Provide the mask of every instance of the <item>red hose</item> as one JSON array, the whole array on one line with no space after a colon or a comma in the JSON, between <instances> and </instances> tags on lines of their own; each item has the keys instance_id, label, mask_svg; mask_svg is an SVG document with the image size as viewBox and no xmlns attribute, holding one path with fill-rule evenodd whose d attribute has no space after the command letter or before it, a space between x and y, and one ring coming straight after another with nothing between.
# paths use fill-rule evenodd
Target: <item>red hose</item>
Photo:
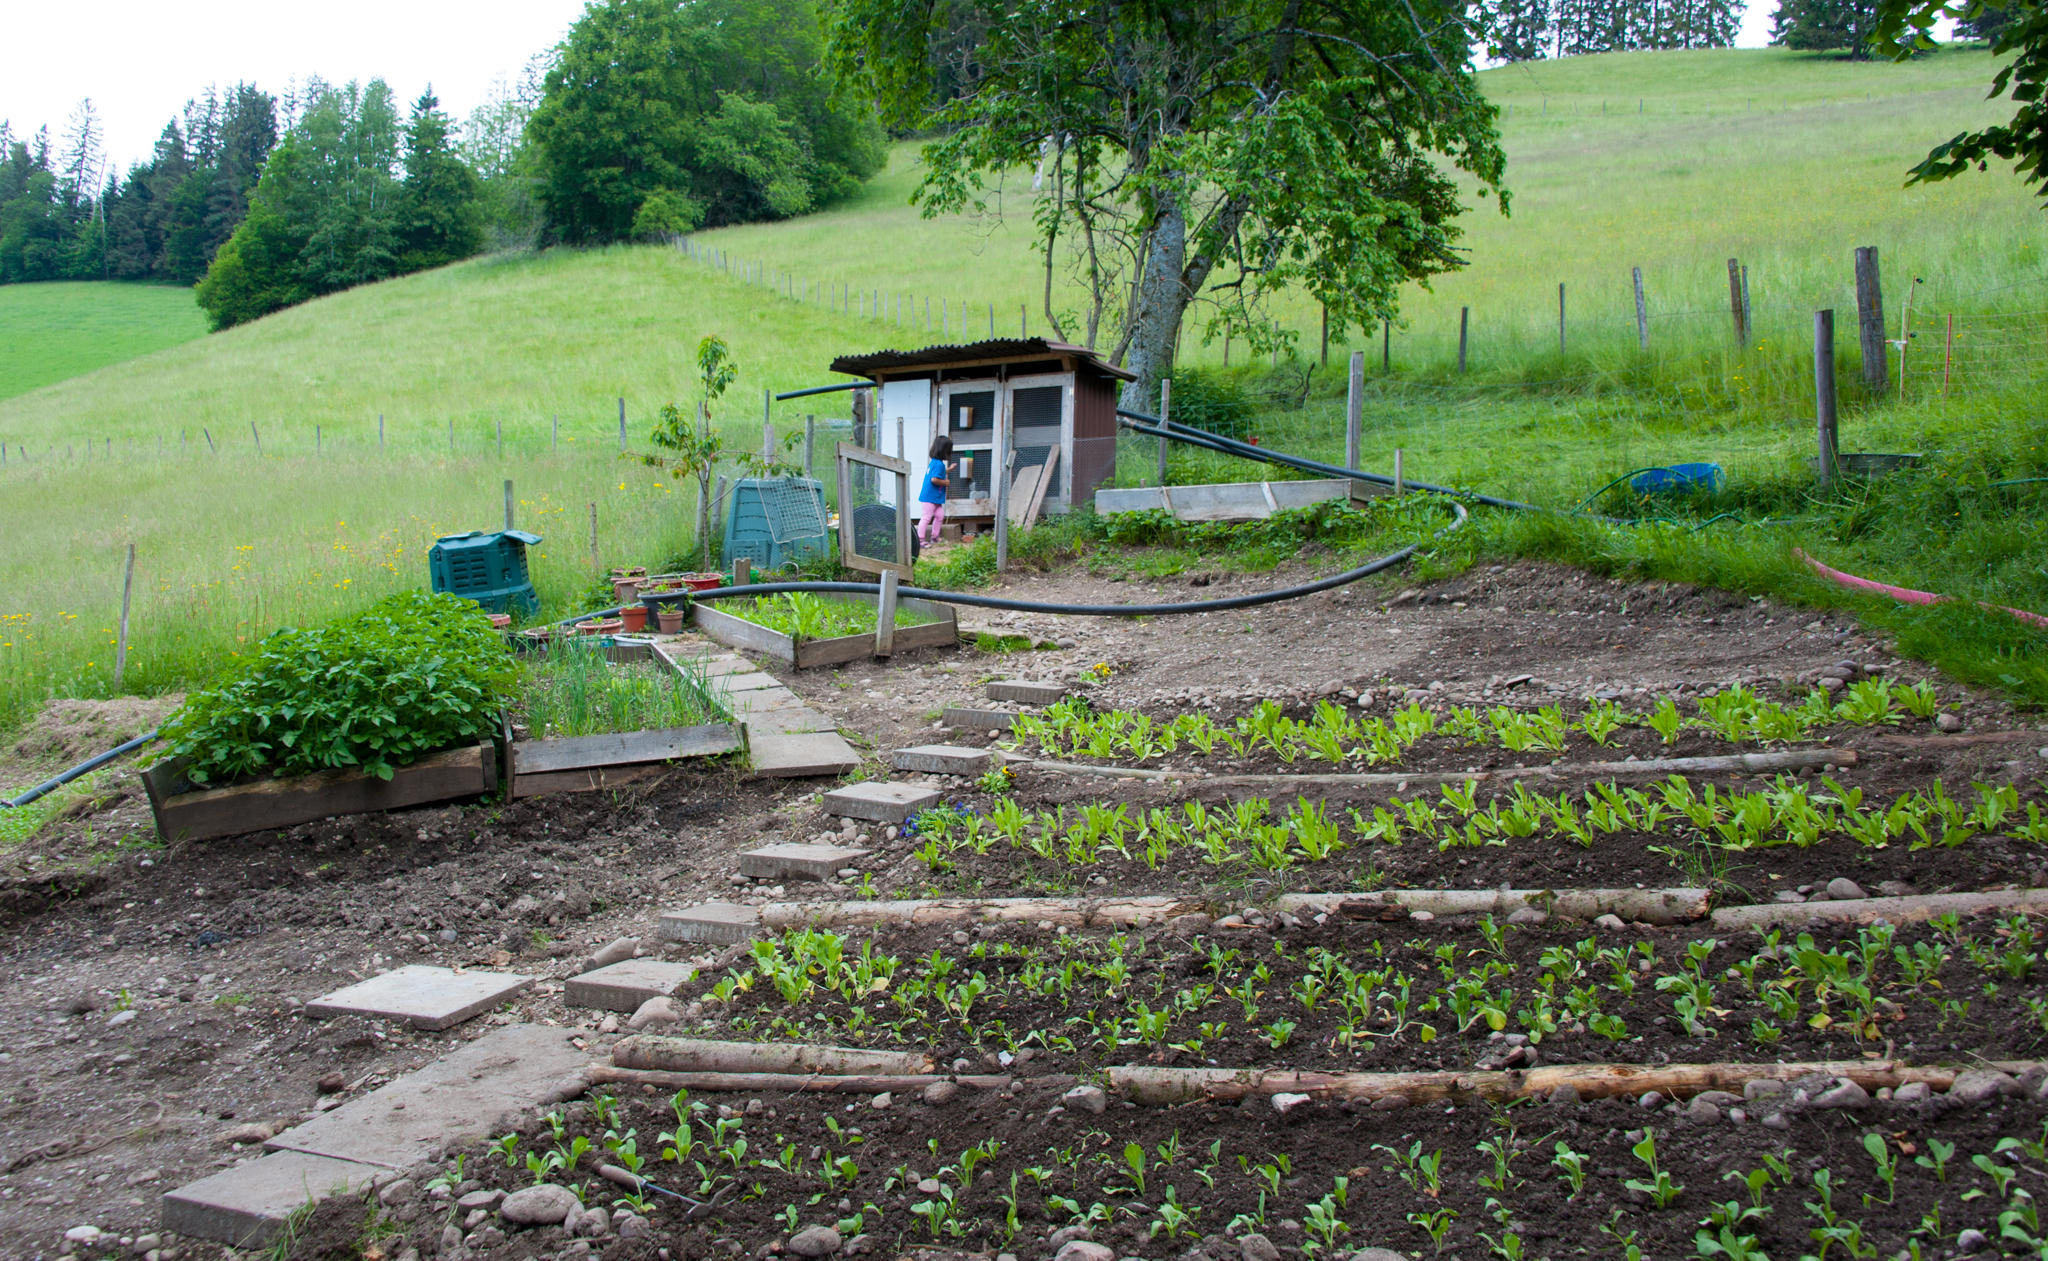
<instances>
[{"instance_id":1,"label":"red hose","mask_svg":"<svg viewBox=\"0 0 2048 1261\"><path fill-rule=\"evenodd\" d=\"M1902 603L1918 605L1927 605L1952 601L1953 597L1882 583L1834 569L1820 562L1798 548L1793 548L1794 554L1820 575L1843 587L1882 595ZM2023 610L1979 602L1979 607L2000 611L2039 627L2048 628L2048 617Z\"/></svg>"}]
</instances>

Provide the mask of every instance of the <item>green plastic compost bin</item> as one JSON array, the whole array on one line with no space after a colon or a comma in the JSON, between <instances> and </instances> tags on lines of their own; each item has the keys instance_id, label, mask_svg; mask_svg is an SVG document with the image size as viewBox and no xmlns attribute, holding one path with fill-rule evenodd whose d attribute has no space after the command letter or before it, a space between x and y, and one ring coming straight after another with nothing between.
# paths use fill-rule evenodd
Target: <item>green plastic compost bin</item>
<instances>
[{"instance_id":1,"label":"green plastic compost bin","mask_svg":"<svg viewBox=\"0 0 2048 1261\"><path fill-rule=\"evenodd\" d=\"M779 570L804 559L828 554L831 548L822 482L815 478L793 477L740 479L731 489L723 545L723 563L729 565L736 557L748 556L758 569Z\"/></svg>"},{"instance_id":2,"label":"green plastic compost bin","mask_svg":"<svg viewBox=\"0 0 2048 1261\"><path fill-rule=\"evenodd\" d=\"M476 531L440 537L428 553L432 591L445 592L473 599L492 612L534 614L540 605L529 577L526 548L542 541L541 536L518 530L490 532Z\"/></svg>"}]
</instances>

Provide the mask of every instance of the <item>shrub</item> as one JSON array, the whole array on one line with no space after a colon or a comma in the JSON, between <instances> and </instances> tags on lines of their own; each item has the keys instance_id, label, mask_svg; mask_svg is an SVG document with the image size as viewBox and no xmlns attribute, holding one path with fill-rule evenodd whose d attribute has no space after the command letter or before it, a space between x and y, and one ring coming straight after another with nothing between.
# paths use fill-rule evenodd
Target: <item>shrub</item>
<instances>
[{"instance_id":1,"label":"shrub","mask_svg":"<svg viewBox=\"0 0 2048 1261\"><path fill-rule=\"evenodd\" d=\"M286 628L263 639L253 660L225 683L191 697L162 729L171 754L191 759L185 774L197 784L228 782L268 772L282 776L350 766L389 780L394 770L433 752L492 734L517 677L507 647L477 605L458 596L414 592L388 597L358 615L312 629Z\"/></svg>"}]
</instances>

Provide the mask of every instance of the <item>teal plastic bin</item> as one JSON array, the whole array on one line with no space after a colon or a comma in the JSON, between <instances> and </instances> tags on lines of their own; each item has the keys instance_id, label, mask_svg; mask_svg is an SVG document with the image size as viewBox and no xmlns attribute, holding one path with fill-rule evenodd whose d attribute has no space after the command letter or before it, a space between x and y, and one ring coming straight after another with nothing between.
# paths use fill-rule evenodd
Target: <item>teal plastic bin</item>
<instances>
[{"instance_id":1,"label":"teal plastic bin","mask_svg":"<svg viewBox=\"0 0 2048 1261\"><path fill-rule=\"evenodd\" d=\"M802 560L830 554L832 541L827 523L822 482L808 477L741 479L730 489L721 563L728 566L738 557L748 556L757 568L770 570L786 568Z\"/></svg>"},{"instance_id":2,"label":"teal plastic bin","mask_svg":"<svg viewBox=\"0 0 2048 1261\"><path fill-rule=\"evenodd\" d=\"M529 576L526 548L541 542L541 536L518 530L491 532L470 532L440 537L428 553L431 589L473 599L488 611L532 615L540 606Z\"/></svg>"}]
</instances>

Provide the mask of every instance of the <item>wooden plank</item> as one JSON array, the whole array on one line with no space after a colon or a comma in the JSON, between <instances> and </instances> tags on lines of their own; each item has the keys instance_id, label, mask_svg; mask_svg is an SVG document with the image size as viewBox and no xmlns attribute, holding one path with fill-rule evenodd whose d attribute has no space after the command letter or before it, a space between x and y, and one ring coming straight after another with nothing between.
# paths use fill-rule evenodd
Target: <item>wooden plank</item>
<instances>
[{"instance_id":1,"label":"wooden plank","mask_svg":"<svg viewBox=\"0 0 2048 1261\"><path fill-rule=\"evenodd\" d=\"M958 630L956 622L950 620L909 627L899 627L895 634L894 647L897 653L918 648L948 646L958 644Z\"/></svg>"},{"instance_id":2,"label":"wooden plank","mask_svg":"<svg viewBox=\"0 0 2048 1261\"><path fill-rule=\"evenodd\" d=\"M1050 449L1040 477L1030 493L1025 498L1025 506L1019 521L1021 527L1028 528L1035 524L1039 516L1059 461L1061 452L1060 448L1056 446Z\"/></svg>"},{"instance_id":3,"label":"wooden plank","mask_svg":"<svg viewBox=\"0 0 2048 1261\"><path fill-rule=\"evenodd\" d=\"M512 783L510 797L518 799L555 793L596 791L650 779L670 769L667 763L648 763L630 766L593 768L533 774L521 773Z\"/></svg>"},{"instance_id":4,"label":"wooden plank","mask_svg":"<svg viewBox=\"0 0 2048 1261\"><path fill-rule=\"evenodd\" d=\"M877 603L877 625L874 636L874 654L885 658L893 653L895 620L897 611L899 577L895 572L882 574Z\"/></svg>"},{"instance_id":5,"label":"wooden plank","mask_svg":"<svg viewBox=\"0 0 2048 1261\"><path fill-rule=\"evenodd\" d=\"M740 747L739 733L735 725L719 723L688 727L658 729L517 742L513 747L521 777L564 770L627 765L728 753Z\"/></svg>"},{"instance_id":6,"label":"wooden plank","mask_svg":"<svg viewBox=\"0 0 2048 1261\"><path fill-rule=\"evenodd\" d=\"M691 623L712 639L730 646L758 652L795 664L795 641L789 636L734 615L721 612L702 602L692 602Z\"/></svg>"},{"instance_id":7,"label":"wooden plank","mask_svg":"<svg viewBox=\"0 0 2048 1261\"><path fill-rule=\"evenodd\" d=\"M481 744L440 752L397 770L389 781L352 769L165 796L156 812L158 831L166 840L203 840L289 826L335 816L375 812L482 794L495 783L495 756L490 746Z\"/></svg>"},{"instance_id":8,"label":"wooden plank","mask_svg":"<svg viewBox=\"0 0 2048 1261\"><path fill-rule=\"evenodd\" d=\"M805 641L795 645L793 664L800 669L840 664L873 655L874 637L868 633Z\"/></svg>"}]
</instances>

